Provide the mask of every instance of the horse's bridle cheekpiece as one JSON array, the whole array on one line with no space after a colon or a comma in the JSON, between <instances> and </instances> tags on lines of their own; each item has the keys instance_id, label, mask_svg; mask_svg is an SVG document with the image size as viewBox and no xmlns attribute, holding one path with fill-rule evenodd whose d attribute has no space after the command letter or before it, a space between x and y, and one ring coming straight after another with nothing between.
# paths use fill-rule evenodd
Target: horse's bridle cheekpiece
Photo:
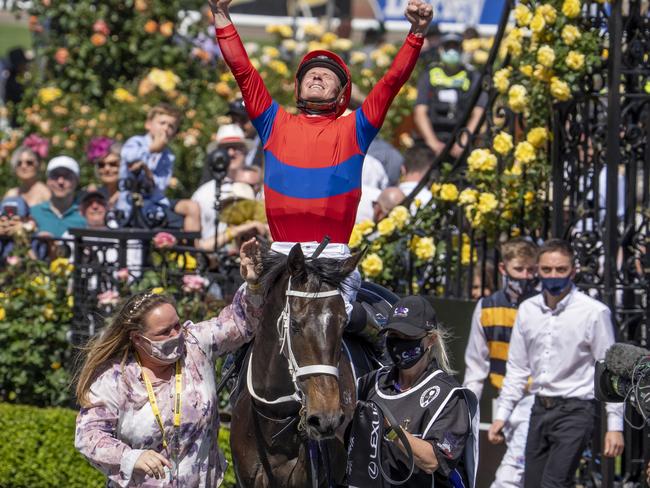
<instances>
[{"instance_id":1,"label":"horse's bridle cheekpiece","mask_svg":"<svg viewBox=\"0 0 650 488\"><path fill-rule=\"evenodd\" d=\"M304 292L291 289L291 277L289 277L286 293L286 301L285 306L278 319L277 324L280 346L280 351L286 358L288 362L288 367L295 390L293 394L270 400L261 397L255 393L252 381L252 351L249 360L247 371L247 388L251 396L257 401L270 405L295 401L305 406L305 396L297 382L301 377L319 374L331 375L339 378L339 370L337 366L318 364L300 367L294 355L291 343L291 336L289 330L291 319L289 297L313 299L333 297L341 294L339 289L320 292Z\"/></svg>"}]
</instances>

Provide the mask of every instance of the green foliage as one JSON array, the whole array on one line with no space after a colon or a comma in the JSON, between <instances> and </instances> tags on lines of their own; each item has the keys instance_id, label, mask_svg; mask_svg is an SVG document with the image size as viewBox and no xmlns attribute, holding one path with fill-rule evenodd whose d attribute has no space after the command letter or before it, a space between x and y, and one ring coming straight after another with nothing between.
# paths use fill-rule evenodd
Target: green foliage
<instances>
[{"instance_id":1,"label":"green foliage","mask_svg":"<svg viewBox=\"0 0 650 488\"><path fill-rule=\"evenodd\" d=\"M0 481L0 488L52 488L56 487L77 488L89 488L105 486L105 477L90 465L74 448L75 419L76 411L60 408L38 408L0 403ZM229 429L221 428L219 435L219 445L230 461ZM221 487L235 487L235 477L230 466Z\"/></svg>"}]
</instances>

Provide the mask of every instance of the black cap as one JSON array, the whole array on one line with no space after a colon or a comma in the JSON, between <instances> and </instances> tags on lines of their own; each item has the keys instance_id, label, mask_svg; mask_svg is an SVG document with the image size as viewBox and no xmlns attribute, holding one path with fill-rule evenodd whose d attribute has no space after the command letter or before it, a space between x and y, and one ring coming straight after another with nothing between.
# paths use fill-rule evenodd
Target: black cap
<instances>
[{"instance_id":1,"label":"black cap","mask_svg":"<svg viewBox=\"0 0 650 488\"><path fill-rule=\"evenodd\" d=\"M435 311L429 301L422 296L408 296L399 300L393 307L387 322L381 332L392 330L399 332L410 337L420 337L437 328L437 323Z\"/></svg>"},{"instance_id":2,"label":"black cap","mask_svg":"<svg viewBox=\"0 0 650 488\"><path fill-rule=\"evenodd\" d=\"M227 115L236 115L248 118L248 114L245 108L245 104L243 99L239 98L229 103L229 107Z\"/></svg>"},{"instance_id":3,"label":"black cap","mask_svg":"<svg viewBox=\"0 0 650 488\"><path fill-rule=\"evenodd\" d=\"M93 201L97 201L104 206L108 206L106 198L104 194L98 191L92 191L84 194L80 200L79 205L81 211L85 211L85 210Z\"/></svg>"}]
</instances>

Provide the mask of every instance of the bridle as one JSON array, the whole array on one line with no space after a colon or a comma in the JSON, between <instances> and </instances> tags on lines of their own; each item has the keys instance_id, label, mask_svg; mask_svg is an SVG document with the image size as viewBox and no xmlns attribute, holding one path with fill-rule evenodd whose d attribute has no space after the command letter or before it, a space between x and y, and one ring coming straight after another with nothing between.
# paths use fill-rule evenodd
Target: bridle
<instances>
[{"instance_id":1,"label":"bridle","mask_svg":"<svg viewBox=\"0 0 650 488\"><path fill-rule=\"evenodd\" d=\"M247 388L252 398L264 404L271 405L290 402L299 402L304 410L306 398L298 382L301 377L320 374L335 376L338 380L339 374L339 368L333 365L317 364L300 367L294 355L291 340L291 335L289 330L291 319L290 297L294 297L306 299L315 299L333 297L341 294L339 289L319 292L304 292L291 289L291 278L290 276L285 294L286 298L285 306L277 321L277 326L279 338L280 352L287 358L289 372L294 386L294 392L290 395L281 396L273 400L268 400L255 393L252 380L252 350L249 359L247 370Z\"/></svg>"}]
</instances>

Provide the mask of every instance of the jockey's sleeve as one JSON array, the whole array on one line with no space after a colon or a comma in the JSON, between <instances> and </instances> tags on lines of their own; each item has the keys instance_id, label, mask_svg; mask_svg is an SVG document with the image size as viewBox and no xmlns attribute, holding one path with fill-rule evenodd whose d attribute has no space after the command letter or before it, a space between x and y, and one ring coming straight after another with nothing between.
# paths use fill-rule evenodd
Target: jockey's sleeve
<instances>
[{"instance_id":1,"label":"jockey's sleeve","mask_svg":"<svg viewBox=\"0 0 650 488\"><path fill-rule=\"evenodd\" d=\"M251 120L255 119L271 106L272 99L260 75L251 63L240 37L233 24L231 24L226 27L222 28L216 30L216 35L223 57L233 74L240 88L245 103L245 107Z\"/></svg>"},{"instance_id":2,"label":"jockey's sleeve","mask_svg":"<svg viewBox=\"0 0 650 488\"><path fill-rule=\"evenodd\" d=\"M387 112L392 101L406 81L408 80L417 62L423 42L423 38L409 33L387 72L374 87L366 98L361 107L364 117L368 123L372 125L376 131L380 128L384 121ZM356 117L359 122L365 122Z\"/></svg>"}]
</instances>

